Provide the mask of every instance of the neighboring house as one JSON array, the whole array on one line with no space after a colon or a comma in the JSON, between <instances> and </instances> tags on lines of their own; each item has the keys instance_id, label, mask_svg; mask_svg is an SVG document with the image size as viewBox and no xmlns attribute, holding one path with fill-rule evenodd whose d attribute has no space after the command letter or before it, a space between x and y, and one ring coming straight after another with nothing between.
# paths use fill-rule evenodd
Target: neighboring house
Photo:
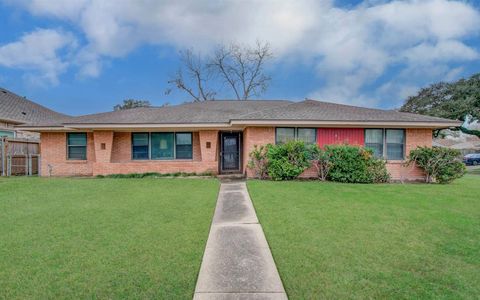
<instances>
[{"instance_id":1,"label":"neighboring house","mask_svg":"<svg viewBox=\"0 0 480 300\"><path fill-rule=\"evenodd\" d=\"M383 157L388 161L387 167L393 179L414 180L423 178L422 172L414 167L403 167L403 162L410 150L418 146L432 146L432 129L460 126L459 122L450 120L407 113L365 108L308 100L297 102L269 100L252 100L242 101L216 100L156 108L140 108L74 117L66 122L52 123L37 122L20 128L41 132L42 175L65 176L79 175L86 176L103 174L157 172L163 173L184 172L242 173L251 176L252 172L246 168L250 153L256 145L279 143L294 139L321 145L345 143L370 147L378 157ZM312 167L301 176L307 177L315 175Z\"/></svg>"},{"instance_id":2,"label":"neighboring house","mask_svg":"<svg viewBox=\"0 0 480 300\"><path fill-rule=\"evenodd\" d=\"M20 138L25 139L33 139L38 140L39 134L35 132L22 131L15 128L14 126L27 123L42 123L56 121L63 121L69 118L68 116L58 113L35 103L23 97L17 95L5 89L0 88L0 137Z\"/></svg>"}]
</instances>

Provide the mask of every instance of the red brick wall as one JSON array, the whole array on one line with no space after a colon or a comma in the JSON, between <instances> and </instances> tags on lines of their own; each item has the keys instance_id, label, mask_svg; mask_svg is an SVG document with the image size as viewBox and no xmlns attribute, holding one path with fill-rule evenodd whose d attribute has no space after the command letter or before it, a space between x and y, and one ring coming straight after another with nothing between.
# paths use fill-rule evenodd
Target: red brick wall
<instances>
[{"instance_id":1,"label":"red brick wall","mask_svg":"<svg viewBox=\"0 0 480 300\"><path fill-rule=\"evenodd\" d=\"M274 144L275 142L275 127L246 127L243 133L243 149L242 153L243 159L243 164L246 175L250 177L254 176L254 172L247 167L249 159L249 153L253 150L255 145L259 145Z\"/></svg>"},{"instance_id":2,"label":"red brick wall","mask_svg":"<svg viewBox=\"0 0 480 300\"><path fill-rule=\"evenodd\" d=\"M88 143L87 146L87 161L68 161L66 158L66 133L42 133L41 156L41 164L42 176L49 176L48 165L52 168L51 176L90 176L112 174L119 174L153 172L163 173L186 172L197 172L197 173L209 171L216 174L218 170L218 162L214 157L217 150L217 136L216 131L210 131L204 134L201 132L193 132L193 160L150 160L140 161L131 159L131 132L123 132L101 131L87 134ZM200 143L200 134L203 138L203 144L205 152L206 161L202 161L202 151ZM211 149L206 149L206 142L211 142ZM101 149L101 143L105 143L105 149Z\"/></svg>"},{"instance_id":3,"label":"red brick wall","mask_svg":"<svg viewBox=\"0 0 480 300\"><path fill-rule=\"evenodd\" d=\"M253 149L253 145L264 145L270 143L275 143L275 127L249 127L244 130L244 164L248 163L248 155ZM387 168L393 180L411 181L414 180L422 180L424 175L422 170L414 166L407 167L403 166L403 162L395 161L389 161L387 164ZM406 154L418 146L432 146L432 129L406 129ZM316 169L313 166L304 172L301 176L303 178L310 178L316 176ZM249 177L254 175L252 171L247 168L246 173Z\"/></svg>"},{"instance_id":4,"label":"red brick wall","mask_svg":"<svg viewBox=\"0 0 480 300\"><path fill-rule=\"evenodd\" d=\"M101 174L157 172L162 173L185 172L201 172L208 171L218 173L218 130L213 130L193 132L193 160L149 160L145 161L131 160L131 132L121 132L101 131L87 134L87 161L72 161L66 159L66 133L52 133L44 132L41 136L41 176L89 176ZM245 172L249 176L253 176L253 172L246 167L249 159L248 155L253 149L255 145L265 145L269 143L275 143L275 127L247 127L243 133L243 145L242 160ZM423 172L414 166L404 167L402 162L387 162L387 168L394 180L423 180ZM432 129L406 129L406 153L418 146L432 146ZM304 172L301 177L312 177L316 176L316 170L312 167ZM100 149L103 142L106 149ZM206 147L208 141L211 148Z\"/></svg>"},{"instance_id":5,"label":"red brick wall","mask_svg":"<svg viewBox=\"0 0 480 300\"><path fill-rule=\"evenodd\" d=\"M41 135L41 142L40 146L41 156L41 167L40 171L42 176L89 176L93 175L93 163L95 159L94 142L92 133L87 133L87 160L67 160L66 137L66 133L55 133L43 132Z\"/></svg>"},{"instance_id":6,"label":"red brick wall","mask_svg":"<svg viewBox=\"0 0 480 300\"><path fill-rule=\"evenodd\" d=\"M404 166L402 162L389 161L387 164L387 168L393 180L406 181L420 181L424 180L424 172L419 168L413 165L408 167ZM432 134L432 129L406 129L406 146L405 144L406 155L408 158L409 152L419 146L425 146L432 147L432 143L433 139Z\"/></svg>"}]
</instances>

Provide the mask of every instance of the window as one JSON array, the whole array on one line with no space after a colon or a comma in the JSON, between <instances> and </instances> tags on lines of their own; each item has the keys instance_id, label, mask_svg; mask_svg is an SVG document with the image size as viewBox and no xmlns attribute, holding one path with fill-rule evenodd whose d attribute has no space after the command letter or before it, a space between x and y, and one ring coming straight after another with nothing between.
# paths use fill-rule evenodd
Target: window
<instances>
[{"instance_id":1,"label":"window","mask_svg":"<svg viewBox=\"0 0 480 300\"><path fill-rule=\"evenodd\" d=\"M11 131L4 130L0 130L0 137L5 137L14 138L15 136L15 132Z\"/></svg>"},{"instance_id":2,"label":"window","mask_svg":"<svg viewBox=\"0 0 480 300\"><path fill-rule=\"evenodd\" d=\"M384 138L383 134L384 130L382 129L366 129L365 132L365 147L370 148L373 152L375 157L379 158L383 157L383 150Z\"/></svg>"},{"instance_id":3,"label":"window","mask_svg":"<svg viewBox=\"0 0 480 300\"><path fill-rule=\"evenodd\" d=\"M384 158L388 160L403 160L405 157L405 129L365 129L365 146L373 150L375 157Z\"/></svg>"},{"instance_id":4,"label":"window","mask_svg":"<svg viewBox=\"0 0 480 300\"><path fill-rule=\"evenodd\" d=\"M402 129L386 129L386 156L388 160L403 160L404 158L405 131Z\"/></svg>"},{"instance_id":5,"label":"window","mask_svg":"<svg viewBox=\"0 0 480 300\"><path fill-rule=\"evenodd\" d=\"M285 143L292 140L295 140L295 128L276 128L276 144L280 144Z\"/></svg>"},{"instance_id":6,"label":"window","mask_svg":"<svg viewBox=\"0 0 480 300\"><path fill-rule=\"evenodd\" d=\"M297 140L302 141L306 144L315 144L316 142L316 129L314 128L297 128Z\"/></svg>"},{"instance_id":7,"label":"window","mask_svg":"<svg viewBox=\"0 0 480 300\"><path fill-rule=\"evenodd\" d=\"M193 159L192 132L179 133L165 132L154 132L152 133L132 133L132 160L146 160L150 159L155 160L190 159Z\"/></svg>"},{"instance_id":8,"label":"window","mask_svg":"<svg viewBox=\"0 0 480 300\"><path fill-rule=\"evenodd\" d=\"M174 133L151 133L151 159L174 159Z\"/></svg>"},{"instance_id":9,"label":"window","mask_svg":"<svg viewBox=\"0 0 480 300\"><path fill-rule=\"evenodd\" d=\"M149 159L149 133L132 133L132 159L136 160Z\"/></svg>"},{"instance_id":10,"label":"window","mask_svg":"<svg viewBox=\"0 0 480 300\"><path fill-rule=\"evenodd\" d=\"M85 133L67 133L67 159L72 160L86 160L87 144L87 134Z\"/></svg>"},{"instance_id":11,"label":"window","mask_svg":"<svg viewBox=\"0 0 480 300\"><path fill-rule=\"evenodd\" d=\"M176 147L175 151L176 153L176 159L192 159L192 133L176 133L175 141Z\"/></svg>"}]
</instances>

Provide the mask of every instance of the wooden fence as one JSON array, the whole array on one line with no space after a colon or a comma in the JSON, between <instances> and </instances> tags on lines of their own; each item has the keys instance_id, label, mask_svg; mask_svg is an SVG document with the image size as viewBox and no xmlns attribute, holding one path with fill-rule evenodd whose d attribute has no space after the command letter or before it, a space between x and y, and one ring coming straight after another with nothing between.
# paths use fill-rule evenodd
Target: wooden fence
<instances>
[{"instance_id":1,"label":"wooden fence","mask_svg":"<svg viewBox=\"0 0 480 300\"><path fill-rule=\"evenodd\" d=\"M0 176L23 175L39 175L40 151L39 142L35 141L11 138L0 138Z\"/></svg>"}]
</instances>

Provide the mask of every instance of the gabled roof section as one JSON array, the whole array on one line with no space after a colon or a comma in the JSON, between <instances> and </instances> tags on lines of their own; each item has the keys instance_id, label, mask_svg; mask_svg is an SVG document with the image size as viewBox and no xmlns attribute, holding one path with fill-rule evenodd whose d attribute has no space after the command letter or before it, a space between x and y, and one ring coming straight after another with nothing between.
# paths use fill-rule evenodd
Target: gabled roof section
<instances>
[{"instance_id":1,"label":"gabled roof section","mask_svg":"<svg viewBox=\"0 0 480 300\"><path fill-rule=\"evenodd\" d=\"M19 124L37 124L41 123L48 124L55 124L66 121L70 118L69 116L56 112L9 91L3 88L0 88L0 120L6 121L10 123Z\"/></svg>"}]
</instances>

